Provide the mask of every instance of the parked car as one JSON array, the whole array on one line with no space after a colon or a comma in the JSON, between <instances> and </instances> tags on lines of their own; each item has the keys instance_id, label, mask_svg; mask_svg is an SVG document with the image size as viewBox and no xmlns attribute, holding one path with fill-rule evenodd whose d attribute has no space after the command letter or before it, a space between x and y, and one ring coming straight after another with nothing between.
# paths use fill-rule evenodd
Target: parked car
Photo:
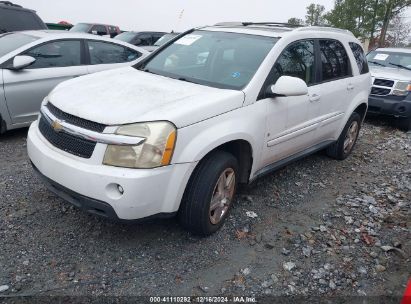
<instances>
[{"instance_id":1,"label":"parked car","mask_svg":"<svg viewBox=\"0 0 411 304\"><path fill-rule=\"evenodd\" d=\"M368 53L367 58L370 66L373 84L369 100L369 104L368 113L372 115L384 115L396 118L400 128L406 131L411 130L411 49L399 48L380 48Z\"/></svg>"},{"instance_id":2,"label":"parked car","mask_svg":"<svg viewBox=\"0 0 411 304\"><path fill-rule=\"evenodd\" d=\"M60 31L26 31L0 35L0 119L1 125L0 132L27 126L37 118L41 102L54 87L61 82L79 76L104 70L133 65L138 62L147 51L129 44L107 38L98 37L93 35Z\"/></svg>"},{"instance_id":3,"label":"parked car","mask_svg":"<svg viewBox=\"0 0 411 304\"><path fill-rule=\"evenodd\" d=\"M169 33L164 35L158 40L154 43L154 46L158 48L159 47L165 44L174 38L181 34L182 33L176 33L172 32L174 33Z\"/></svg>"},{"instance_id":4,"label":"parked car","mask_svg":"<svg viewBox=\"0 0 411 304\"><path fill-rule=\"evenodd\" d=\"M343 160L353 151L366 111L371 82L371 75L361 68L366 64L365 54L352 51L360 48L360 42L348 31L329 28L313 27L293 29L278 25L245 23L234 26L205 27L189 31L171 44L150 55L133 67L114 70L67 81L55 88L45 100L41 109L41 116L30 128L28 138L28 153L33 165L52 192L91 213L119 220L131 220L150 217L178 215L183 226L194 233L208 235L218 230L227 216L239 184L246 184L301 157L323 149L333 158Z\"/></svg>"},{"instance_id":5,"label":"parked car","mask_svg":"<svg viewBox=\"0 0 411 304\"><path fill-rule=\"evenodd\" d=\"M162 32L125 32L115 37L115 39L130 43L131 44L141 47L151 52L157 48L157 47L153 45L166 33Z\"/></svg>"},{"instance_id":6,"label":"parked car","mask_svg":"<svg viewBox=\"0 0 411 304\"><path fill-rule=\"evenodd\" d=\"M34 10L26 9L21 6L8 1L0 1L0 34L3 33L15 31L30 30L41 30L48 28Z\"/></svg>"},{"instance_id":7,"label":"parked car","mask_svg":"<svg viewBox=\"0 0 411 304\"><path fill-rule=\"evenodd\" d=\"M103 24L85 23L78 23L69 30L72 32L83 33L87 33L101 36L113 38L120 34L121 32L120 28L117 26Z\"/></svg>"}]
</instances>

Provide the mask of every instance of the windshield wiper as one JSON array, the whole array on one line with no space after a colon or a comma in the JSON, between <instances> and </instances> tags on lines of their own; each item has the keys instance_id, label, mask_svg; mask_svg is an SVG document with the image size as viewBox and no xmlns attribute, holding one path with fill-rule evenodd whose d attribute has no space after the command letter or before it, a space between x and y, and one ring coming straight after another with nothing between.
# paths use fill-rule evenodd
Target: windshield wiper
<instances>
[{"instance_id":1,"label":"windshield wiper","mask_svg":"<svg viewBox=\"0 0 411 304\"><path fill-rule=\"evenodd\" d=\"M195 82L187 79L183 77L179 77L181 78L177 78L178 80L191 83L197 84L199 84Z\"/></svg>"},{"instance_id":2,"label":"windshield wiper","mask_svg":"<svg viewBox=\"0 0 411 304\"><path fill-rule=\"evenodd\" d=\"M394 66L408 70L410 70L411 72L411 68L409 68L400 64L397 64L389 62L389 64Z\"/></svg>"},{"instance_id":3,"label":"windshield wiper","mask_svg":"<svg viewBox=\"0 0 411 304\"><path fill-rule=\"evenodd\" d=\"M141 70L147 73L150 73L155 75L159 75L158 74L153 72L148 69L143 69Z\"/></svg>"},{"instance_id":4,"label":"windshield wiper","mask_svg":"<svg viewBox=\"0 0 411 304\"><path fill-rule=\"evenodd\" d=\"M385 65L380 63L376 61L367 61L370 63L385 67Z\"/></svg>"}]
</instances>

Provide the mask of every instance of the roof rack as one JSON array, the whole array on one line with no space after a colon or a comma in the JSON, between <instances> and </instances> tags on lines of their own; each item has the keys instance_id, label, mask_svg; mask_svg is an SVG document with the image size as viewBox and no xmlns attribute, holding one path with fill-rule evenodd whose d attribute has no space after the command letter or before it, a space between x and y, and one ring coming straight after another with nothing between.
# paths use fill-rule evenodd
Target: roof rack
<instances>
[{"instance_id":1,"label":"roof rack","mask_svg":"<svg viewBox=\"0 0 411 304\"><path fill-rule=\"evenodd\" d=\"M0 1L0 5L1 4L9 6L17 7L22 8L22 6L20 5L15 4L9 1Z\"/></svg>"},{"instance_id":2,"label":"roof rack","mask_svg":"<svg viewBox=\"0 0 411 304\"><path fill-rule=\"evenodd\" d=\"M325 26L310 26L306 27L301 27L294 30L299 31L311 31L309 30L324 31L328 32L343 33L348 34L354 36L354 34L350 31L348 30L331 27Z\"/></svg>"},{"instance_id":3,"label":"roof rack","mask_svg":"<svg viewBox=\"0 0 411 304\"><path fill-rule=\"evenodd\" d=\"M300 25L296 25L287 23L271 22L223 22L215 24L215 26L250 26L254 25L278 27L289 28L294 28L303 27Z\"/></svg>"}]
</instances>

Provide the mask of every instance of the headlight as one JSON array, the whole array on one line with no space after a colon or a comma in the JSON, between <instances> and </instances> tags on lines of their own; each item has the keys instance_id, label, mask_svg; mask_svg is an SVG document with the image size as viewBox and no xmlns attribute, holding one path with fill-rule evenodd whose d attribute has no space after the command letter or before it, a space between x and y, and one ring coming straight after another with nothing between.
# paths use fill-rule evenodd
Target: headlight
<instances>
[{"instance_id":1,"label":"headlight","mask_svg":"<svg viewBox=\"0 0 411 304\"><path fill-rule=\"evenodd\" d=\"M169 165L173 154L176 140L176 129L174 125L168 122L150 122L146 123L140 123L118 127L115 133L119 135L132 136L145 138L144 142L136 146L130 146L108 145L104 158L103 164L112 166L132 168L154 168Z\"/></svg>"},{"instance_id":2,"label":"headlight","mask_svg":"<svg viewBox=\"0 0 411 304\"><path fill-rule=\"evenodd\" d=\"M407 81L399 81L395 86L393 91L392 93L393 95L402 96L406 96L411 90L411 83Z\"/></svg>"}]
</instances>

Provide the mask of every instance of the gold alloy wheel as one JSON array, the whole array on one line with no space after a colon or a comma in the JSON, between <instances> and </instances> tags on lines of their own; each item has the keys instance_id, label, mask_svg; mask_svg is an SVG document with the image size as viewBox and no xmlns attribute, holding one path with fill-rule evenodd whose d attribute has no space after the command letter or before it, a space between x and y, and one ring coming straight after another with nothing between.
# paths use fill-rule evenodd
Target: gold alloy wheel
<instances>
[{"instance_id":1,"label":"gold alloy wheel","mask_svg":"<svg viewBox=\"0 0 411 304\"><path fill-rule=\"evenodd\" d=\"M344 142L344 153L346 154L350 152L354 145L358 136L359 130L359 124L357 121L353 121L350 126L347 132Z\"/></svg>"},{"instance_id":2,"label":"gold alloy wheel","mask_svg":"<svg viewBox=\"0 0 411 304\"><path fill-rule=\"evenodd\" d=\"M227 212L231 204L234 195L235 187L235 178L236 180L235 171L231 168L226 168L221 174L214 189L210 205L209 214L211 223L214 225L219 224Z\"/></svg>"}]
</instances>

